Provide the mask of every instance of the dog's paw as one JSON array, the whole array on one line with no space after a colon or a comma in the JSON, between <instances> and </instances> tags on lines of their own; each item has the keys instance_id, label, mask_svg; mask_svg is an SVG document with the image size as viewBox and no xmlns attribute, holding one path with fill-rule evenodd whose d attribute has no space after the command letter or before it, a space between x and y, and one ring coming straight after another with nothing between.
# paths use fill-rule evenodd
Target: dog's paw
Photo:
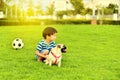
<instances>
[{"instance_id":1,"label":"dog's paw","mask_svg":"<svg viewBox=\"0 0 120 80\"><path fill-rule=\"evenodd\" d=\"M47 61L48 60L44 60L42 61L46 63Z\"/></svg>"},{"instance_id":2,"label":"dog's paw","mask_svg":"<svg viewBox=\"0 0 120 80\"><path fill-rule=\"evenodd\" d=\"M48 63L44 63L47 65L48 65Z\"/></svg>"},{"instance_id":3,"label":"dog's paw","mask_svg":"<svg viewBox=\"0 0 120 80\"><path fill-rule=\"evenodd\" d=\"M49 66L52 66L52 62L49 62Z\"/></svg>"},{"instance_id":4,"label":"dog's paw","mask_svg":"<svg viewBox=\"0 0 120 80\"><path fill-rule=\"evenodd\" d=\"M59 68L60 66L61 68L61 62L60 62L57 64Z\"/></svg>"},{"instance_id":5,"label":"dog's paw","mask_svg":"<svg viewBox=\"0 0 120 80\"><path fill-rule=\"evenodd\" d=\"M58 65L58 67L61 67L61 65Z\"/></svg>"},{"instance_id":6,"label":"dog's paw","mask_svg":"<svg viewBox=\"0 0 120 80\"><path fill-rule=\"evenodd\" d=\"M44 61L47 66L48 62L47 59L46 61L45 59Z\"/></svg>"}]
</instances>

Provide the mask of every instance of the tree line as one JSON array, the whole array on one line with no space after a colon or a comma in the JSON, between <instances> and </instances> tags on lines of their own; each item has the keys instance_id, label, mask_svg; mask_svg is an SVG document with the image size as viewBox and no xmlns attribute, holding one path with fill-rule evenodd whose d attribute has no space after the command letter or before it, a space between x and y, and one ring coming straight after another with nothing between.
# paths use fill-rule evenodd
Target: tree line
<instances>
[{"instance_id":1,"label":"tree line","mask_svg":"<svg viewBox=\"0 0 120 80\"><path fill-rule=\"evenodd\" d=\"M6 1L0 0L0 11L1 11L5 12L3 13L6 14L7 17L17 17L15 18L21 17L25 17L27 14L27 16L31 16L46 15L53 15L54 13L54 4L49 4L51 5L47 6L47 10L45 11L42 10L42 8L41 4L37 5L34 5L32 1L34 0L29 0L29 4L27 1L28 0L4 0ZM92 15L92 9L90 8L85 8L82 0L70 0L70 1L73 6L74 10L58 11L56 12L56 16L60 17L61 19L63 15L74 15L79 14L84 15L88 14ZM117 11L118 5L114 4L110 3L112 4L110 4L106 7L96 6L96 8L97 8L95 12L96 12L97 15L99 13L97 12L102 13L103 8L104 9L104 13L105 15L109 15L114 13L118 13L118 9ZM28 3L27 5L24 3ZM27 6L29 7L26 7Z\"/></svg>"}]
</instances>

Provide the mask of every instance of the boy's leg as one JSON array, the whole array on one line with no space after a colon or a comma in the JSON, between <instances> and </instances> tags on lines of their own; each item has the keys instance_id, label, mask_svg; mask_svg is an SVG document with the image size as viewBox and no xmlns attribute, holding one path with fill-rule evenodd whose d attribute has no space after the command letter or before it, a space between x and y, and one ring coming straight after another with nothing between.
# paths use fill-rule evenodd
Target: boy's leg
<instances>
[{"instance_id":1,"label":"boy's leg","mask_svg":"<svg viewBox=\"0 0 120 80\"><path fill-rule=\"evenodd\" d=\"M42 53L42 55L46 56L47 54L48 56L49 51L48 50L44 50ZM45 58L40 56L38 58L38 62L40 62L44 60L45 60Z\"/></svg>"},{"instance_id":2,"label":"boy's leg","mask_svg":"<svg viewBox=\"0 0 120 80\"><path fill-rule=\"evenodd\" d=\"M48 50L44 50L42 54L44 55L48 55L49 51Z\"/></svg>"}]
</instances>

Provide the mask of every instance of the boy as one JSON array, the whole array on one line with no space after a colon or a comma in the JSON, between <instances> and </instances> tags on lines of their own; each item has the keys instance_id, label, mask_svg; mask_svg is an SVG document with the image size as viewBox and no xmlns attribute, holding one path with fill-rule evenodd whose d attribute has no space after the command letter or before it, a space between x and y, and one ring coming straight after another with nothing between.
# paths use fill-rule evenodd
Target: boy
<instances>
[{"instance_id":1,"label":"boy","mask_svg":"<svg viewBox=\"0 0 120 80\"><path fill-rule=\"evenodd\" d=\"M46 54L47 56L50 51L52 47L53 49L56 45L54 41L56 40L56 36L57 30L55 28L51 27L48 27L44 29L42 35L44 39L39 42L36 49L36 57L37 61L40 61L38 62L42 61L47 58L46 56Z\"/></svg>"}]
</instances>

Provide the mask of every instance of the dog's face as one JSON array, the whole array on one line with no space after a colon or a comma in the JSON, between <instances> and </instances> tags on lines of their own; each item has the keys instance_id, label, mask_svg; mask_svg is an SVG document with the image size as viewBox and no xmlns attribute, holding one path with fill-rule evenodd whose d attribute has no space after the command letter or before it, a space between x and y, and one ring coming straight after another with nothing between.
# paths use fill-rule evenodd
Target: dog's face
<instances>
[{"instance_id":1,"label":"dog's face","mask_svg":"<svg viewBox=\"0 0 120 80\"><path fill-rule=\"evenodd\" d=\"M63 44L59 44L58 43L57 48L60 48L62 53L66 53L67 51L67 47Z\"/></svg>"}]
</instances>

